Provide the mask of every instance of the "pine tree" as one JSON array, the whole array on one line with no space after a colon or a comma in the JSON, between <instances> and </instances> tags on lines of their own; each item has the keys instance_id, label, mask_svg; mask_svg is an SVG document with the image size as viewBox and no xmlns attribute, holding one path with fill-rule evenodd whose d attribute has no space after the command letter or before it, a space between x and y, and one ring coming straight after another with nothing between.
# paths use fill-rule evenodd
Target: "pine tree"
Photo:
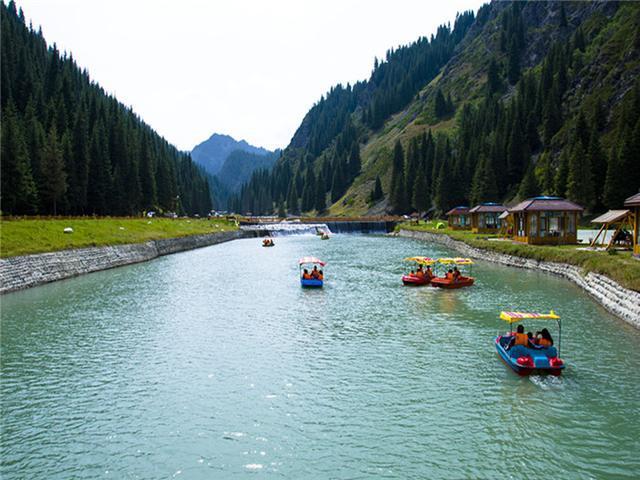
<instances>
[{"instance_id":1,"label":"pine tree","mask_svg":"<svg viewBox=\"0 0 640 480\"><path fill-rule=\"evenodd\" d=\"M434 103L434 110L435 116L439 119L447 115L448 111L448 106L442 91L438 89L435 96Z\"/></svg>"},{"instance_id":2,"label":"pine tree","mask_svg":"<svg viewBox=\"0 0 640 480\"><path fill-rule=\"evenodd\" d=\"M541 155L538 161L538 164L541 171L540 174L540 185L543 195L552 195L554 191L554 172L552 167L550 154L546 151L541 154Z\"/></svg>"},{"instance_id":3,"label":"pine tree","mask_svg":"<svg viewBox=\"0 0 640 480\"><path fill-rule=\"evenodd\" d=\"M452 178L450 166L447 161L441 161L440 168L436 181L435 196L435 204L436 208L443 212L449 210L452 206L451 190L452 186Z\"/></svg>"},{"instance_id":4,"label":"pine tree","mask_svg":"<svg viewBox=\"0 0 640 480\"><path fill-rule=\"evenodd\" d=\"M583 148L581 141L576 141L569 159L569 166L567 182L567 197L571 200L591 210L595 199L592 172L590 161Z\"/></svg>"},{"instance_id":5,"label":"pine tree","mask_svg":"<svg viewBox=\"0 0 640 480\"><path fill-rule=\"evenodd\" d=\"M605 206L610 209L620 208L626 198L623 192L623 183L619 158L614 146L610 153L604 187L603 198Z\"/></svg>"},{"instance_id":6,"label":"pine tree","mask_svg":"<svg viewBox=\"0 0 640 480\"><path fill-rule=\"evenodd\" d=\"M501 89L501 83L498 65L494 57L492 57L488 67L486 89L487 87L487 95L491 96L496 93Z\"/></svg>"},{"instance_id":7,"label":"pine tree","mask_svg":"<svg viewBox=\"0 0 640 480\"><path fill-rule=\"evenodd\" d=\"M507 64L507 76L509 81L512 85L516 84L520 77L520 50L517 43L516 39L513 37L509 45Z\"/></svg>"},{"instance_id":8,"label":"pine tree","mask_svg":"<svg viewBox=\"0 0 640 480\"><path fill-rule=\"evenodd\" d=\"M295 215L299 213L299 209L298 198L299 197L297 187L297 183L294 176L291 181L288 189L287 200L287 212L292 215Z\"/></svg>"},{"instance_id":9,"label":"pine tree","mask_svg":"<svg viewBox=\"0 0 640 480\"><path fill-rule=\"evenodd\" d=\"M63 197L67 190L66 173L64 169L63 152L57 137L56 125L51 126L43 152L41 168L42 176L45 180L45 188L40 192L44 203L51 207L51 211L53 215L57 215L57 207L58 203Z\"/></svg>"},{"instance_id":10,"label":"pine tree","mask_svg":"<svg viewBox=\"0 0 640 480\"><path fill-rule=\"evenodd\" d=\"M283 200L278 203L278 209L277 214L279 218L286 218L286 213Z\"/></svg>"},{"instance_id":11,"label":"pine tree","mask_svg":"<svg viewBox=\"0 0 640 480\"><path fill-rule=\"evenodd\" d=\"M593 173L594 185L594 196L593 207L594 211L598 211L602 210L604 206L602 198L604 187L604 182L606 178L607 166L607 161L601 147L599 135L595 123L591 131L587 155Z\"/></svg>"},{"instance_id":12,"label":"pine tree","mask_svg":"<svg viewBox=\"0 0 640 480\"><path fill-rule=\"evenodd\" d=\"M569 164L568 152L566 148L565 148L560 155L554 181L555 187L555 194L561 197L565 197L566 193Z\"/></svg>"},{"instance_id":13,"label":"pine tree","mask_svg":"<svg viewBox=\"0 0 640 480\"><path fill-rule=\"evenodd\" d=\"M397 141L394 147L391 178L390 203L393 210L397 213L404 213L408 210L405 187L404 156L404 152L400 141Z\"/></svg>"},{"instance_id":14,"label":"pine tree","mask_svg":"<svg viewBox=\"0 0 640 480\"><path fill-rule=\"evenodd\" d=\"M519 187L518 195L521 199L525 199L537 196L539 193L539 186L535 174L535 168L533 162L530 163Z\"/></svg>"},{"instance_id":15,"label":"pine tree","mask_svg":"<svg viewBox=\"0 0 640 480\"><path fill-rule=\"evenodd\" d=\"M319 172L316 183L315 192L314 207L319 214L325 210L326 206L326 201L325 180L322 171Z\"/></svg>"},{"instance_id":16,"label":"pine tree","mask_svg":"<svg viewBox=\"0 0 640 480\"><path fill-rule=\"evenodd\" d=\"M415 178L413 189L413 194L412 203L415 210L419 212L426 212L430 207L429 203L428 186L426 177L424 169L419 169Z\"/></svg>"},{"instance_id":17,"label":"pine tree","mask_svg":"<svg viewBox=\"0 0 640 480\"><path fill-rule=\"evenodd\" d=\"M349 174L350 179L354 178L360 173L361 167L361 161L359 147L358 143L354 142L352 146L348 164Z\"/></svg>"},{"instance_id":18,"label":"pine tree","mask_svg":"<svg viewBox=\"0 0 640 480\"><path fill-rule=\"evenodd\" d=\"M346 182L344 170L344 163L340 161L337 161L334 167L334 170L331 191L331 202L334 203L338 201L342 196L346 188Z\"/></svg>"},{"instance_id":19,"label":"pine tree","mask_svg":"<svg viewBox=\"0 0 640 480\"><path fill-rule=\"evenodd\" d=\"M564 4L563 2L560 2L560 20L559 25L562 29L568 26L567 19Z\"/></svg>"},{"instance_id":20,"label":"pine tree","mask_svg":"<svg viewBox=\"0 0 640 480\"><path fill-rule=\"evenodd\" d=\"M371 202L375 202L379 200L384 196L381 183L380 177L377 174L375 181L374 187L370 195Z\"/></svg>"},{"instance_id":21,"label":"pine tree","mask_svg":"<svg viewBox=\"0 0 640 480\"><path fill-rule=\"evenodd\" d=\"M470 198L472 204L477 204L489 201L495 201L498 197L498 191L495 171L491 160L483 155L479 160L476 166L471 185Z\"/></svg>"},{"instance_id":22,"label":"pine tree","mask_svg":"<svg viewBox=\"0 0 640 480\"><path fill-rule=\"evenodd\" d=\"M1 198L2 202L2 212L11 214L32 213L37 212L38 199L36 187L32 174L26 144L15 111L14 105L10 101L3 115L2 122L1 156L2 162L1 180L2 184Z\"/></svg>"}]
</instances>

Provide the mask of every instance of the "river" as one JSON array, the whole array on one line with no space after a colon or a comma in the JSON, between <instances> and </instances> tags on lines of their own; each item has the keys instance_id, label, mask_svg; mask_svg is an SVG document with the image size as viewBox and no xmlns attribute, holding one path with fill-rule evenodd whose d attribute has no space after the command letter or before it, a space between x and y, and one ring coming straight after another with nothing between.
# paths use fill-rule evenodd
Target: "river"
<instances>
[{"instance_id":1,"label":"river","mask_svg":"<svg viewBox=\"0 0 640 480\"><path fill-rule=\"evenodd\" d=\"M640 462L640 332L607 313L571 282L542 273L477 262L473 270L476 286L456 291L401 286L402 258L412 255L447 256L455 252L409 239L335 234L328 242L312 236L277 237L275 248L261 248L259 239L241 240L160 258L150 262L100 272L3 296L1 300L1 348L2 478L55 479L84 478L146 479L167 478L193 479L266 477L271 478L637 478ZM555 310L563 317L562 356L568 365L562 377L517 377L497 356L491 340L507 327L497 317L505 309ZM313 254L327 261L325 289L309 292L299 287L296 259Z\"/></svg>"}]
</instances>

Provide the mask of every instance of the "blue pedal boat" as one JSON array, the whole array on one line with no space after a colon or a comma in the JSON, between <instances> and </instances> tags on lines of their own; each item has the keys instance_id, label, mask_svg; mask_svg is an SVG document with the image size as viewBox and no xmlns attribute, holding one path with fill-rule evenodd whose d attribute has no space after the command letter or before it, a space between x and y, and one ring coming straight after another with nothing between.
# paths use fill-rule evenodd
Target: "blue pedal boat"
<instances>
[{"instance_id":1,"label":"blue pedal boat","mask_svg":"<svg viewBox=\"0 0 640 480\"><path fill-rule=\"evenodd\" d=\"M311 266L315 267L319 266L324 267L327 263L315 257L304 257L298 260L300 271L300 277L301 287L306 288L322 288L323 284L324 276L321 270L321 278L304 278L305 266Z\"/></svg>"},{"instance_id":2,"label":"blue pedal boat","mask_svg":"<svg viewBox=\"0 0 640 480\"><path fill-rule=\"evenodd\" d=\"M505 363L520 375L539 374L549 373L555 375L560 375L565 366L563 360L559 357L561 334L561 327L560 318L553 310L548 314L521 312L501 312L500 318L510 324L510 332L495 337L494 341L497 352ZM544 346L530 343L526 346L522 345L510 346L515 337L513 330L513 324L527 319L544 320L556 320L558 327L558 346Z\"/></svg>"}]
</instances>

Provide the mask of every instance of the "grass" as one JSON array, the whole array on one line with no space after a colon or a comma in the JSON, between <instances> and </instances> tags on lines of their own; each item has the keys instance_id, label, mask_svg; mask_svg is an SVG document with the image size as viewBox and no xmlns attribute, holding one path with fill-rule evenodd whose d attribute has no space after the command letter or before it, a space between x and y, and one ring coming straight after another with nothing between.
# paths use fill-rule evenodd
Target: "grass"
<instances>
[{"instance_id":1,"label":"grass","mask_svg":"<svg viewBox=\"0 0 640 480\"><path fill-rule=\"evenodd\" d=\"M222 219L194 219L136 218L108 217L100 218L82 217L84 218L47 218L9 219L3 218L0 222L0 257L5 258L14 256L88 247L139 243L154 240L225 231L237 230L237 226L232 222ZM73 228L73 233L67 234L62 230L67 227Z\"/></svg>"},{"instance_id":2,"label":"grass","mask_svg":"<svg viewBox=\"0 0 640 480\"><path fill-rule=\"evenodd\" d=\"M581 267L586 273L591 272L602 274L610 278L626 288L636 291L640 291L640 261L634 259L629 251L611 253L581 250L576 245L544 246L530 245L505 241L488 241L498 235L474 234L469 231L455 231L448 228L437 230L434 222L423 222L418 225L405 223L398 227L406 230L423 231L439 234L445 234L456 240L460 240L471 246L500 253L543 261L565 263Z\"/></svg>"}]
</instances>

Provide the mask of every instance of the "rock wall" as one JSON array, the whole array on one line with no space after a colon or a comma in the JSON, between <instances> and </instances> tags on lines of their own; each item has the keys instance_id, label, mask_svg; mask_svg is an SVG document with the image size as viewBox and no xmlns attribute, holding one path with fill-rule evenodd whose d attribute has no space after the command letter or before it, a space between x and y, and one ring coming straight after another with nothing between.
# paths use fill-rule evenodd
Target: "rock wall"
<instances>
[{"instance_id":1,"label":"rock wall","mask_svg":"<svg viewBox=\"0 0 640 480\"><path fill-rule=\"evenodd\" d=\"M461 241L452 239L449 235L406 230L400 230L397 235L441 244L458 251L467 256L514 267L533 269L559 275L572 281L582 288L608 311L640 329L640 293L627 289L605 276L590 272L585 275L583 270L579 267L563 263L547 262L508 255L472 247Z\"/></svg>"},{"instance_id":2,"label":"rock wall","mask_svg":"<svg viewBox=\"0 0 640 480\"><path fill-rule=\"evenodd\" d=\"M190 236L186 237L150 241L145 243L76 249L47 253L13 257L0 260L0 293L5 293L35 286L87 273L150 260L160 256L216 244L252 235L242 231L234 231Z\"/></svg>"}]
</instances>

